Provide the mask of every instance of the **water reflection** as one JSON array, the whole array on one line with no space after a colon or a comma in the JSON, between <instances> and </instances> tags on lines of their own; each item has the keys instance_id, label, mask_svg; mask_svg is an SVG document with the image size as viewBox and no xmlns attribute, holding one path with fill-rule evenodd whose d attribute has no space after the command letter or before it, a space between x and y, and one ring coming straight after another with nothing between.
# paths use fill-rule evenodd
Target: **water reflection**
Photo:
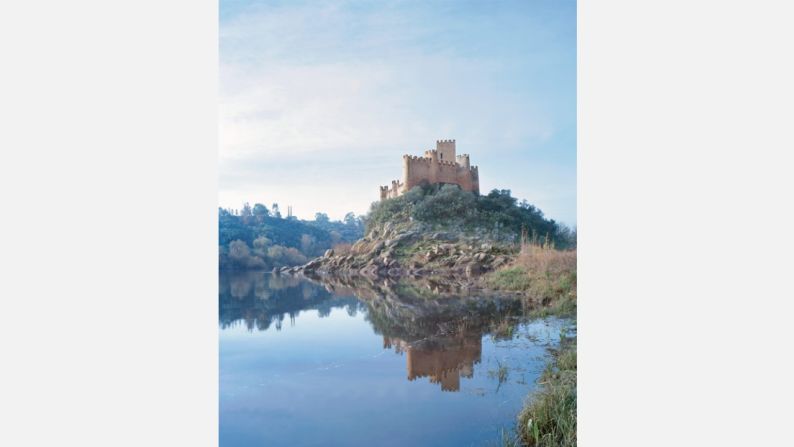
<instances>
[{"instance_id":1,"label":"water reflection","mask_svg":"<svg viewBox=\"0 0 794 447\"><path fill-rule=\"evenodd\" d=\"M345 307L349 315L353 316L363 307L362 303L354 298L334 298L333 294L321 287L296 277L273 275L262 272L242 272L226 275L221 275L219 285L219 322L222 330L242 323L250 330L268 330L273 324L276 330L281 330L284 320L289 319L292 324L300 311L307 310L317 310L322 317L328 316L334 307Z\"/></svg>"},{"instance_id":2,"label":"water reflection","mask_svg":"<svg viewBox=\"0 0 794 447\"><path fill-rule=\"evenodd\" d=\"M522 314L521 302L514 298L483 298L462 288L456 283L444 283L430 278L422 281L400 282L388 279L378 282L362 277L305 280L301 278L260 272L245 272L220 277L220 327L225 328L242 323L250 330L268 330L272 325L279 331L286 318L294 325L296 316L302 311L315 309L320 317L329 316L333 308L344 308L351 317L363 310L376 333L383 336L383 347L406 357L407 380L428 377L431 383L439 384L443 391L460 391L460 377L471 378L474 365L481 361L482 335L493 332L496 337L500 336L497 327L510 323Z\"/></svg>"},{"instance_id":3,"label":"water reflection","mask_svg":"<svg viewBox=\"0 0 794 447\"><path fill-rule=\"evenodd\" d=\"M553 319L526 323L521 302L513 297L483 297L459 283L429 279L408 282L374 281L365 278L305 279L260 272L221 275L219 303L220 349L220 443L222 447L260 445L413 445L454 446L479 445L497 440L501 429L511 427L527 393L531 391L543 367L546 347L558 338L560 322ZM504 366L511 369L506 383L493 373Z\"/></svg>"},{"instance_id":4,"label":"water reflection","mask_svg":"<svg viewBox=\"0 0 794 447\"><path fill-rule=\"evenodd\" d=\"M471 378L473 375L474 365L480 362L482 347L480 335L464 334L456 337L434 338L430 340L423 340L412 344L400 339L384 336L384 348L393 348L396 352L405 354L408 380L412 381L418 378L428 377L431 383L440 384L442 391L460 391L460 377Z\"/></svg>"}]
</instances>

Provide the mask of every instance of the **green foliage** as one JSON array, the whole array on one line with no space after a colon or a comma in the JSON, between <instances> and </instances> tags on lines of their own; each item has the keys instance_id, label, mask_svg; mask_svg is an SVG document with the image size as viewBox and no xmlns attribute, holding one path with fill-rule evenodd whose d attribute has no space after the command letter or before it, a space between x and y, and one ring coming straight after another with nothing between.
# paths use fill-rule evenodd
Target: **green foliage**
<instances>
[{"instance_id":1,"label":"green foliage","mask_svg":"<svg viewBox=\"0 0 794 447\"><path fill-rule=\"evenodd\" d=\"M520 439L524 445L535 446L576 446L576 428L577 394L576 390L577 374L576 343L574 338L574 343L563 342L558 350L554 354L554 360L549 364L541 377L540 381L543 385L535 394L518 416L518 430Z\"/></svg>"},{"instance_id":2,"label":"green foliage","mask_svg":"<svg viewBox=\"0 0 794 447\"><path fill-rule=\"evenodd\" d=\"M343 221L331 221L325 213L316 213L314 221L304 221L307 225L327 232L332 244L342 242L346 242L350 243L354 242L363 236L364 226L362 217L357 217L352 212L346 214ZM320 243L323 243L321 238L317 238Z\"/></svg>"},{"instance_id":3,"label":"green foliage","mask_svg":"<svg viewBox=\"0 0 794 447\"><path fill-rule=\"evenodd\" d=\"M259 217L266 216L270 215L268 209L262 204L258 203L254 205L253 210L253 215Z\"/></svg>"},{"instance_id":4,"label":"green foliage","mask_svg":"<svg viewBox=\"0 0 794 447\"><path fill-rule=\"evenodd\" d=\"M518 266L495 271L488 279L488 285L496 289L500 290L523 291L528 289L531 285L531 279L526 269Z\"/></svg>"},{"instance_id":5,"label":"green foliage","mask_svg":"<svg viewBox=\"0 0 794 447\"><path fill-rule=\"evenodd\" d=\"M349 212L345 217L345 221L331 221L325 213L317 213L315 221L281 219L277 204L273 204L273 214L264 205L257 203L252 207L246 203L240 211L219 209L219 260L221 269L243 270L248 269L270 269L274 267L291 266L305 263L310 258L319 256L327 249L338 243L350 243L359 239L363 234L363 224L362 219Z\"/></svg>"},{"instance_id":6,"label":"green foliage","mask_svg":"<svg viewBox=\"0 0 794 447\"><path fill-rule=\"evenodd\" d=\"M458 220L468 223L472 223L472 219L477 219L477 199L474 194L463 191L455 185L443 185L438 191L424 196L423 200L417 202L413 209L412 216L417 220L431 223L446 222Z\"/></svg>"},{"instance_id":7,"label":"green foliage","mask_svg":"<svg viewBox=\"0 0 794 447\"><path fill-rule=\"evenodd\" d=\"M457 228L466 231L475 231L486 232L496 239L517 239L524 231L539 238L547 237L560 249L575 247L576 232L550 219L546 219L541 211L524 200L520 201L511 196L510 190L494 190L484 196L478 196L470 192L464 191L455 185L425 185L416 187L399 197L374 203L366 220L368 230L376 226L380 226L388 222L404 222L417 221L437 227Z\"/></svg>"},{"instance_id":8,"label":"green foliage","mask_svg":"<svg viewBox=\"0 0 794 447\"><path fill-rule=\"evenodd\" d=\"M306 263L308 259L305 255L295 248L276 245L268 248L267 255L268 259L274 267L297 265Z\"/></svg>"},{"instance_id":9,"label":"green foliage","mask_svg":"<svg viewBox=\"0 0 794 447\"><path fill-rule=\"evenodd\" d=\"M251 255L248 247L243 241L235 240L229 244L228 257L230 264L235 268L239 269L262 268L264 267L264 261L260 258Z\"/></svg>"}]
</instances>

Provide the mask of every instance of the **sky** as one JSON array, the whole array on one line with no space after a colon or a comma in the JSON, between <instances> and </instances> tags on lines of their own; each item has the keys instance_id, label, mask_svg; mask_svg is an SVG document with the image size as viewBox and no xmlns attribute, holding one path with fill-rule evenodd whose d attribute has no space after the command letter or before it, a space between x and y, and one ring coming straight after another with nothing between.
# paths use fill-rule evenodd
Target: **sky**
<instances>
[{"instance_id":1,"label":"sky","mask_svg":"<svg viewBox=\"0 0 794 447\"><path fill-rule=\"evenodd\" d=\"M495 188L512 190L513 196L533 203L549 217L574 227L576 223L576 2L567 0L477 1L264 1L220 0L219 206L241 209L243 203L278 203L283 213L290 204L296 217L310 219L319 211L339 220L348 212L364 214L379 197L379 187L402 177L402 154L420 155L441 139L456 139L458 153L468 153L479 168L481 194Z\"/></svg>"}]
</instances>

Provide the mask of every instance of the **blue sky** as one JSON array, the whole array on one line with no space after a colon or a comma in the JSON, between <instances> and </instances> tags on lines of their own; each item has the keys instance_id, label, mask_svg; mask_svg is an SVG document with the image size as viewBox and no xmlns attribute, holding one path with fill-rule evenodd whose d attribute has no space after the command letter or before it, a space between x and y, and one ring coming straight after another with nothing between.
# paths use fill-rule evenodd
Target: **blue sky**
<instances>
[{"instance_id":1,"label":"blue sky","mask_svg":"<svg viewBox=\"0 0 794 447\"><path fill-rule=\"evenodd\" d=\"M481 193L496 188L513 190L513 195L536 205L549 217L570 225L576 225L576 3L564 0L534 1L260 1L220 0L220 104L219 205L238 209L244 201L293 206L296 216L310 219L318 210L340 219L348 210L362 215L378 197L378 187L401 177L401 156L406 153L418 155L435 145L436 139L457 139L458 153L469 153L480 173Z\"/></svg>"}]
</instances>

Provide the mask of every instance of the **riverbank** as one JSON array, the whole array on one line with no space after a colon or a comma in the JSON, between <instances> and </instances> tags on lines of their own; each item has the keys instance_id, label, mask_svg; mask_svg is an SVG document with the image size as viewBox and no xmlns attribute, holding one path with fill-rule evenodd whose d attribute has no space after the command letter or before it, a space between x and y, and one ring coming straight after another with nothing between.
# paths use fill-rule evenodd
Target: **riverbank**
<instances>
[{"instance_id":1,"label":"riverbank","mask_svg":"<svg viewBox=\"0 0 794 447\"><path fill-rule=\"evenodd\" d=\"M525 406L518 414L516 428L513 434L503 435L502 444L506 446L528 446L567 447L576 445L577 367L576 334L561 333L559 346L551 351L551 357L538 381L539 389L528 396ZM507 266L484 276L483 281L489 288L522 293L533 317L542 317L553 315L571 318L576 322L576 299L577 293L576 270L576 251L559 251L547 246L523 244L517 257Z\"/></svg>"},{"instance_id":2,"label":"riverbank","mask_svg":"<svg viewBox=\"0 0 794 447\"><path fill-rule=\"evenodd\" d=\"M538 317L550 315L575 317L576 311L577 281L577 254L575 250L557 250L549 246L523 243L518 252L506 266L484 275L480 280L484 287L494 290L516 292L523 295L532 316Z\"/></svg>"},{"instance_id":3,"label":"riverbank","mask_svg":"<svg viewBox=\"0 0 794 447\"><path fill-rule=\"evenodd\" d=\"M556 250L551 243L542 244L523 241L519 244L500 241L484 240L480 237L454 233L419 231L386 225L379 233L375 231L354 245L349 253L341 254L330 251L324 256L290 271L320 278L331 287L350 287L362 282L370 283L377 291L375 295L382 298L394 293L412 296L419 302L447 294L453 296L468 295L474 297L483 293L509 294L521 297L525 314L535 319L552 315L576 319L577 285L577 250ZM503 439L504 445L545 446L576 446L576 376L577 372L576 339L561 333L560 345L552 353L551 359L539 381L538 391L527 397L527 403L517 416L517 425L514 434Z\"/></svg>"},{"instance_id":4,"label":"riverbank","mask_svg":"<svg viewBox=\"0 0 794 447\"><path fill-rule=\"evenodd\" d=\"M509 436L503 439L503 446L514 446L570 447L576 445L577 409L577 364L576 337L568 337L562 336L559 347L552 351L552 356L539 380L540 388L530 396L518 416L515 436Z\"/></svg>"}]
</instances>

